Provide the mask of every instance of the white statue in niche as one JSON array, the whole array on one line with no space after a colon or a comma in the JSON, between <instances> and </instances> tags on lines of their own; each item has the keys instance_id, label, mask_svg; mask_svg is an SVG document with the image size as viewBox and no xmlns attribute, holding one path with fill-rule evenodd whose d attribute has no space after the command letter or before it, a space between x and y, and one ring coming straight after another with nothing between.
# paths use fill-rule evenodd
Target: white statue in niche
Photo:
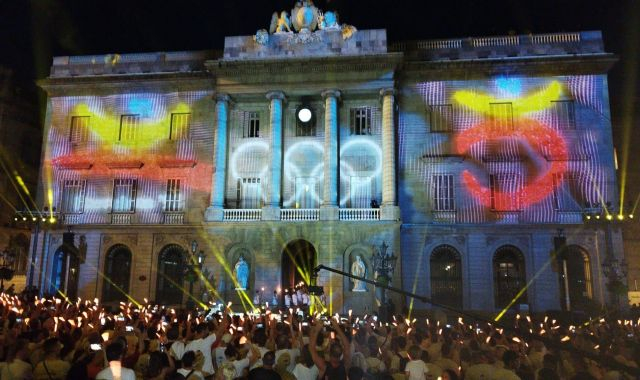
<instances>
[{"instance_id":1,"label":"white statue in niche","mask_svg":"<svg viewBox=\"0 0 640 380\"><path fill-rule=\"evenodd\" d=\"M249 265L245 260L243 255L241 254L234 268L234 276L237 282L236 290L246 290L248 285L249 273Z\"/></svg>"},{"instance_id":2,"label":"white statue in niche","mask_svg":"<svg viewBox=\"0 0 640 380\"><path fill-rule=\"evenodd\" d=\"M357 255L351 266L351 274L359 277L366 278L366 267L360 255ZM353 285L352 292L366 292L366 283L358 279L353 279Z\"/></svg>"}]
</instances>

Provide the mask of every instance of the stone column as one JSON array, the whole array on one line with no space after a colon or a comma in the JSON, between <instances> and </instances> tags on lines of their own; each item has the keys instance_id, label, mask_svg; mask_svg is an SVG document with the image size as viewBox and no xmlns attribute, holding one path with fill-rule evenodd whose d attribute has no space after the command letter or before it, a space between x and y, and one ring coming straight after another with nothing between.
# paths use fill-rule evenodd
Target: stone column
<instances>
[{"instance_id":1,"label":"stone column","mask_svg":"<svg viewBox=\"0 0 640 380\"><path fill-rule=\"evenodd\" d=\"M267 199L267 203L263 209L262 220L280 220L281 192L283 152L282 153L283 138L283 119L282 110L285 97L284 93L280 91L273 91L266 94L267 99L270 100L270 106L271 152L271 163L269 173L269 187Z\"/></svg>"},{"instance_id":2,"label":"stone column","mask_svg":"<svg viewBox=\"0 0 640 380\"><path fill-rule=\"evenodd\" d=\"M227 163L228 111L230 99L227 94L218 94L215 96L216 104L216 113L217 125L215 139L215 163L213 177L213 185L211 197L211 203L205 213L205 221L223 221L224 204L226 185Z\"/></svg>"},{"instance_id":3,"label":"stone column","mask_svg":"<svg viewBox=\"0 0 640 380\"><path fill-rule=\"evenodd\" d=\"M338 192L339 180L338 175L339 155L338 144L339 146L338 123L338 101L341 95L339 90L325 90L321 93L325 101L325 116L324 125L325 135L323 159L324 161L324 171L323 200L320 213L320 220L339 220L339 215Z\"/></svg>"},{"instance_id":4,"label":"stone column","mask_svg":"<svg viewBox=\"0 0 640 380\"><path fill-rule=\"evenodd\" d=\"M396 171L395 148L394 102L395 90L392 88L381 89L380 94L382 102L382 181L383 190L382 192L381 215L381 220L399 220L399 210L396 204Z\"/></svg>"}]
</instances>

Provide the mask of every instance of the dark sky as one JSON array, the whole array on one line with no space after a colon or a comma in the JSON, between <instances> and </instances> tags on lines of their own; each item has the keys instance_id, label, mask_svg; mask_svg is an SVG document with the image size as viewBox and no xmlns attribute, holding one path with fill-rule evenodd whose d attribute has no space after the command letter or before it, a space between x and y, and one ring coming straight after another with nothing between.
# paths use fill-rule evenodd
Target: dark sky
<instances>
[{"instance_id":1,"label":"dark sky","mask_svg":"<svg viewBox=\"0 0 640 380\"><path fill-rule=\"evenodd\" d=\"M0 64L13 68L18 76L28 83L47 75L52 55L71 55L205 49L222 49L224 35L246 35L268 26L273 10L291 10L295 0L159 0L155 1L117 0L0 0ZM502 0L425 0L419 1L397 0L363 1L355 0L319 0L314 3L321 9L338 10L341 22L352 24L360 29L387 28L389 40L444 38L493 35L591 30L603 30L606 50L620 56L621 60L610 73L610 86L614 133L618 147L623 137L624 125L640 127L640 112L638 64L640 52L640 0ZM631 134L636 143L632 147L640 145L640 134L634 128ZM640 160L632 156L631 165L638 161L632 174L640 173ZM633 197L639 192L634 188Z\"/></svg>"}]
</instances>

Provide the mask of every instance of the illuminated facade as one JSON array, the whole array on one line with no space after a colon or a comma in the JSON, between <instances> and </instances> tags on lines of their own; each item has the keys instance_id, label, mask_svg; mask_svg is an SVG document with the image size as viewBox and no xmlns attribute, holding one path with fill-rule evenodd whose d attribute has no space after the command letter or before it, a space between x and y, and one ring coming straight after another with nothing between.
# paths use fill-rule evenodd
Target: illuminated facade
<instances>
[{"instance_id":1,"label":"illuminated facade","mask_svg":"<svg viewBox=\"0 0 640 380\"><path fill-rule=\"evenodd\" d=\"M398 258L392 285L430 296L438 302L467 309L492 311L527 304L533 310L586 308L607 298L599 263L607 252L622 256L620 234L582 225L585 212L616 212L617 197L606 72L615 60L605 52L599 32L461 39L387 44L386 31L326 27L322 30L226 37L224 53L188 52L72 57L55 57L50 77L41 83L49 95L39 201L55 208L61 224L72 229L79 254L64 247L62 229L38 235L34 283L43 289L111 301L148 298L176 305L188 301L186 266L194 239L206 254L203 272L211 285L205 297L228 299L246 307L254 292L264 288L265 297L274 289L309 280L309 267L320 264L348 271L360 255L368 278L374 278L372 252L384 242ZM321 271L317 281L324 286L331 312L373 310L376 298L371 286L356 292L351 281ZM246 290L240 291L233 268L242 256L251 269ZM207 287L197 280L192 295L200 301ZM430 306L395 298L395 304L424 309ZM557 259L551 259L554 243L566 245Z\"/></svg>"}]
</instances>

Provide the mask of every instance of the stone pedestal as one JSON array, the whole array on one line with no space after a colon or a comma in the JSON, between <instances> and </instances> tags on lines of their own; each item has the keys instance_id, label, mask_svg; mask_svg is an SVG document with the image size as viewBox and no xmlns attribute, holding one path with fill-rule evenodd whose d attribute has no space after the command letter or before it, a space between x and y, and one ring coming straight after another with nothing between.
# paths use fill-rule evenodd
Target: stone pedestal
<instances>
[{"instance_id":1,"label":"stone pedestal","mask_svg":"<svg viewBox=\"0 0 640 380\"><path fill-rule=\"evenodd\" d=\"M380 220L393 221L399 221L401 216L400 213L400 209L398 206L390 205L382 205L380 208Z\"/></svg>"},{"instance_id":2,"label":"stone pedestal","mask_svg":"<svg viewBox=\"0 0 640 380\"><path fill-rule=\"evenodd\" d=\"M324 205L320 207L320 211L319 218L322 221L332 221L339 220L339 207L337 206L324 206Z\"/></svg>"},{"instance_id":3,"label":"stone pedestal","mask_svg":"<svg viewBox=\"0 0 640 380\"><path fill-rule=\"evenodd\" d=\"M261 220L266 221L279 221L280 219L280 207L266 206L262 208L262 216Z\"/></svg>"},{"instance_id":4,"label":"stone pedestal","mask_svg":"<svg viewBox=\"0 0 640 380\"><path fill-rule=\"evenodd\" d=\"M205 211L205 220L213 222L214 221L223 221L224 209L220 207L210 206Z\"/></svg>"}]
</instances>

